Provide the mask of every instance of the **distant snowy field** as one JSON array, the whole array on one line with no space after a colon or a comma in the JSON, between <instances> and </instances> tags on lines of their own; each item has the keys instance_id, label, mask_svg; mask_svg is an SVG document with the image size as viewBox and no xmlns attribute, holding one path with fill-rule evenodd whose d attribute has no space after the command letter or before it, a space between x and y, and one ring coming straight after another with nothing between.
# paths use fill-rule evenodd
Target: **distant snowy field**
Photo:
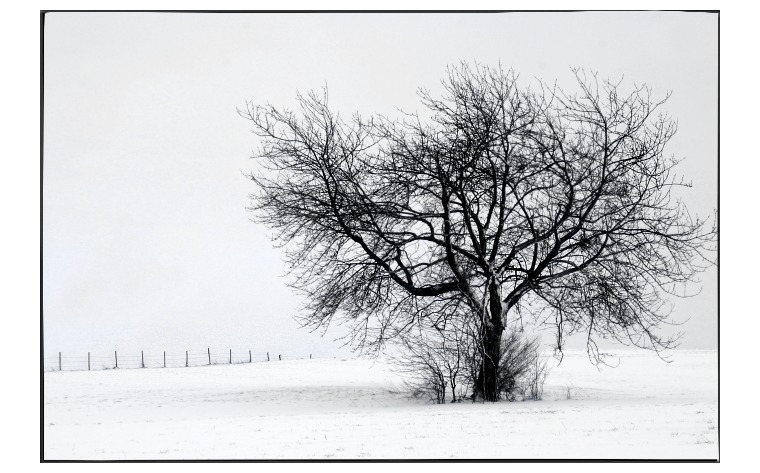
<instances>
[{"instance_id":1,"label":"distant snowy field","mask_svg":"<svg viewBox=\"0 0 760 473\"><path fill-rule=\"evenodd\" d=\"M44 459L312 459L515 458L718 459L718 368L716 351L673 351L670 365L663 362L650 352L620 352L620 367L597 369L590 364L584 352L569 352L560 366L552 368L542 401L436 405L407 397L401 379L384 362L350 359L277 361L236 365L220 365L193 368L139 369L44 373Z\"/></svg>"}]
</instances>

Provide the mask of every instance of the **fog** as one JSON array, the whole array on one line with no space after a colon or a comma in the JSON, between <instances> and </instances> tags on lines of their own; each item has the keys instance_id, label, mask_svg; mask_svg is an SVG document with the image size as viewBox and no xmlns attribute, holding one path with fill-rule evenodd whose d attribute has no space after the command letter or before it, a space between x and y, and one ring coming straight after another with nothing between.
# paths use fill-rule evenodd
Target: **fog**
<instances>
[{"instance_id":1,"label":"fog","mask_svg":"<svg viewBox=\"0 0 760 473\"><path fill-rule=\"evenodd\" d=\"M331 105L343 113L396 115L399 109L415 111L419 86L436 91L447 65L464 60L513 68L527 84L538 78L572 89L571 65L598 71L601 76L650 85L658 95L674 92L664 109L678 120L679 130L666 151L684 159L678 170L694 185L682 196L693 215L708 216L717 206L717 15L694 13L589 13L433 14L265 14L56 13L45 15L44 73L43 292L44 344L47 353L125 350L202 350L213 347L328 356L346 352L335 339L346 332L335 326L325 336L302 329L294 318L303 302L286 284L282 249L273 248L268 229L254 223L246 209L253 184L243 175L255 165L250 158L258 142L236 110L248 101L293 107L296 93L328 85ZM702 292L691 298L673 300L674 319L685 320L683 348L717 347L717 272L714 268L702 275Z\"/></svg>"}]
</instances>

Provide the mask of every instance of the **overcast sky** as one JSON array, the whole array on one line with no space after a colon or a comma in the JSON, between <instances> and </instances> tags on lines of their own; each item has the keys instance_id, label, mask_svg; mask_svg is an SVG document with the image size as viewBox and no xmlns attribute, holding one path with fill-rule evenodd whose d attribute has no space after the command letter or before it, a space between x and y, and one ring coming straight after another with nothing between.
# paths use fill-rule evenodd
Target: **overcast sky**
<instances>
[{"instance_id":1,"label":"overcast sky","mask_svg":"<svg viewBox=\"0 0 760 473\"><path fill-rule=\"evenodd\" d=\"M683 197L693 214L709 215L717 206L717 15L698 13L640 13L376 14L212 14L112 13L51 13L45 17L44 74L43 297L45 349L52 352L65 351L250 349L296 355L338 353L335 329L323 338L299 328L292 318L301 302L285 285L282 251L272 247L267 229L251 222L245 207L253 185L242 175L255 165L249 158L258 142L235 110L247 101L292 107L296 92L329 86L331 105L343 112L395 114L398 108L413 111L418 105L416 90L423 85L435 91L447 65L465 60L513 67L527 84L535 77L565 85L572 85L571 65L598 71L602 76L651 85L656 93L674 92L665 109L678 120L679 130L666 151L685 158L679 169L694 186ZM684 348L716 347L717 270L702 274L703 290L697 297L674 301L674 318L688 318Z\"/></svg>"}]
</instances>

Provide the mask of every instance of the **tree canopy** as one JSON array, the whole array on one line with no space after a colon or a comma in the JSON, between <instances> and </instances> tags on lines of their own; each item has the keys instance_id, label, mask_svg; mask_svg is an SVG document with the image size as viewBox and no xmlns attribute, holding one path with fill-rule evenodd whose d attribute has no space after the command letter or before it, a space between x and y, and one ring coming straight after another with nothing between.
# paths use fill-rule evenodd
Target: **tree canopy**
<instances>
[{"instance_id":1,"label":"tree canopy","mask_svg":"<svg viewBox=\"0 0 760 473\"><path fill-rule=\"evenodd\" d=\"M256 187L251 206L256 219L274 230L276 239L286 247L288 263L295 276L294 286L307 296L305 323L318 328L338 319L350 326L355 345L375 348L416 324L444 329L451 322L474 327L483 364L483 397L492 399L502 333L509 315L520 309L535 314L539 323L554 325L558 349L570 333L587 332L589 351L597 357L595 336L657 350L672 346L674 339L658 335L657 328L668 321L667 299L708 265L716 231L706 220L692 217L673 189L686 184L673 171L679 160L665 155L665 146L676 131L675 121L658 111L668 97L656 101L647 85L627 87L575 69L577 92L571 94L539 82L535 91L519 85L515 72L465 63L449 69L439 98L422 89L419 94L427 115L405 114L398 119L377 116L345 120L328 108L327 91L299 96L299 112L251 104L239 112L250 121L262 144L255 156L259 168L249 175Z\"/></svg>"}]
</instances>

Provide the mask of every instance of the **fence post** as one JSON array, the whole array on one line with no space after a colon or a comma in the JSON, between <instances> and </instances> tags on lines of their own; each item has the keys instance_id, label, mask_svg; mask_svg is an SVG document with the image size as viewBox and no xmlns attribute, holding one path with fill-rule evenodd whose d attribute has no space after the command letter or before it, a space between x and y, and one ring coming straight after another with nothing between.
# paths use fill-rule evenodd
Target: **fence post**
<instances>
[{"instance_id":1,"label":"fence post","mask_svg":"<svg viewBox=\"0 0 760 473\"><path fill-rule=\"evenodd\" d=\"M251 350L249 350L249 363L252 363L252 357Z\"/></svg>"},{"instance_id":2,"label":"fence post","mask_svg":"<svg viewBox=\"0 0 760 473\"><path fill-rule=\"evenodd\" d=\"M267 361L270 361L269 352L267 352Z\"/></svg>"},{"instance_id":3,"label":"fence post","mask_svg":"<svg viewBox=\"0 0 760 473\"><path fill-rule=\"evenodd\" d=\"M188 352L186 349L186 367L188 367Z\"/></svg>"},{"instance_id":4,"label":"fence post","mask_svg":"<svg viewBox=\"0 0 760 473\"><path fill-rule=\"evenodd\" d=\"M232 351L230 348L230 352L229 359L230 364L232 364Z\"/></svg>"},{"instance_id":5,"label":"fence post","mask_svg":"<svg viewBox=\"0 0 760 473\"><path fill-rule=\"evenodd\" d=\"M145 368L144 361L144 355L142 349L141 352L141 367L144 368Z\"/></svg>"},{"instance_id":6,"label":"fence post","mask_svg":"<svg viewBox=\"0 0 760 473\"><path fill-rule=\"evenodd\" d=\"M312 359L312 354L310 354L310 359Z\"/></svg>"},{"instance_id":7,"label":"fence post","mask_svg":"<svg viewBox=\"0 0 760 473\"><path fill-rule=\"evenodd\" d=\"M281 354L278 355L280 362L282 358L281 359Z\"/></svg>"},{"instance_id":8,"label":"fence post","mask_svg":"<svg viewBox=\"0 0 760 473\"><path fill-rule=\"evenodd\" d=\"M114 352L115 356L115 368L118 368L118 362L117 351Z\"/></svg>"},{"instance_id":9,"label":"fence post","mask_svg":"<svg viewBox=\"0 0 760 473\"><path fill-rule=\"evenodd\" d=\"M88 370L90 370L90 352L88 352Z\"/></svg>"},{"instance_id":10,"label":"fence post","mask_svg":"<svg viewBox=\"0 0 760 473\"><path fill-rule=\"evenodd\" d=\"M208 353L208 364L211 365L210 348L207 349Z\"/></svg>"},{"instance_id":11,"label":"fence post","mask_svg":"<svg viewBox=\"0 0 760 473\"><path fill-rule=\"evenodd\" d=\"M59 371L61 371L62 370L61 365L62 367L61 358L61 352L59 352L59 356L58 358L59 364L58 362L59 366Z\"/></svg>"},{"instance_id":12,"label":"fence post","mask_svg":"<svg viewBox=\"0 0 760 473\"><path fill-rule=\"evenodd\" d=\"M166 353L164 350L163 355L163 366L165 369L166 365Z\"/></svg>"}]
</instances>

